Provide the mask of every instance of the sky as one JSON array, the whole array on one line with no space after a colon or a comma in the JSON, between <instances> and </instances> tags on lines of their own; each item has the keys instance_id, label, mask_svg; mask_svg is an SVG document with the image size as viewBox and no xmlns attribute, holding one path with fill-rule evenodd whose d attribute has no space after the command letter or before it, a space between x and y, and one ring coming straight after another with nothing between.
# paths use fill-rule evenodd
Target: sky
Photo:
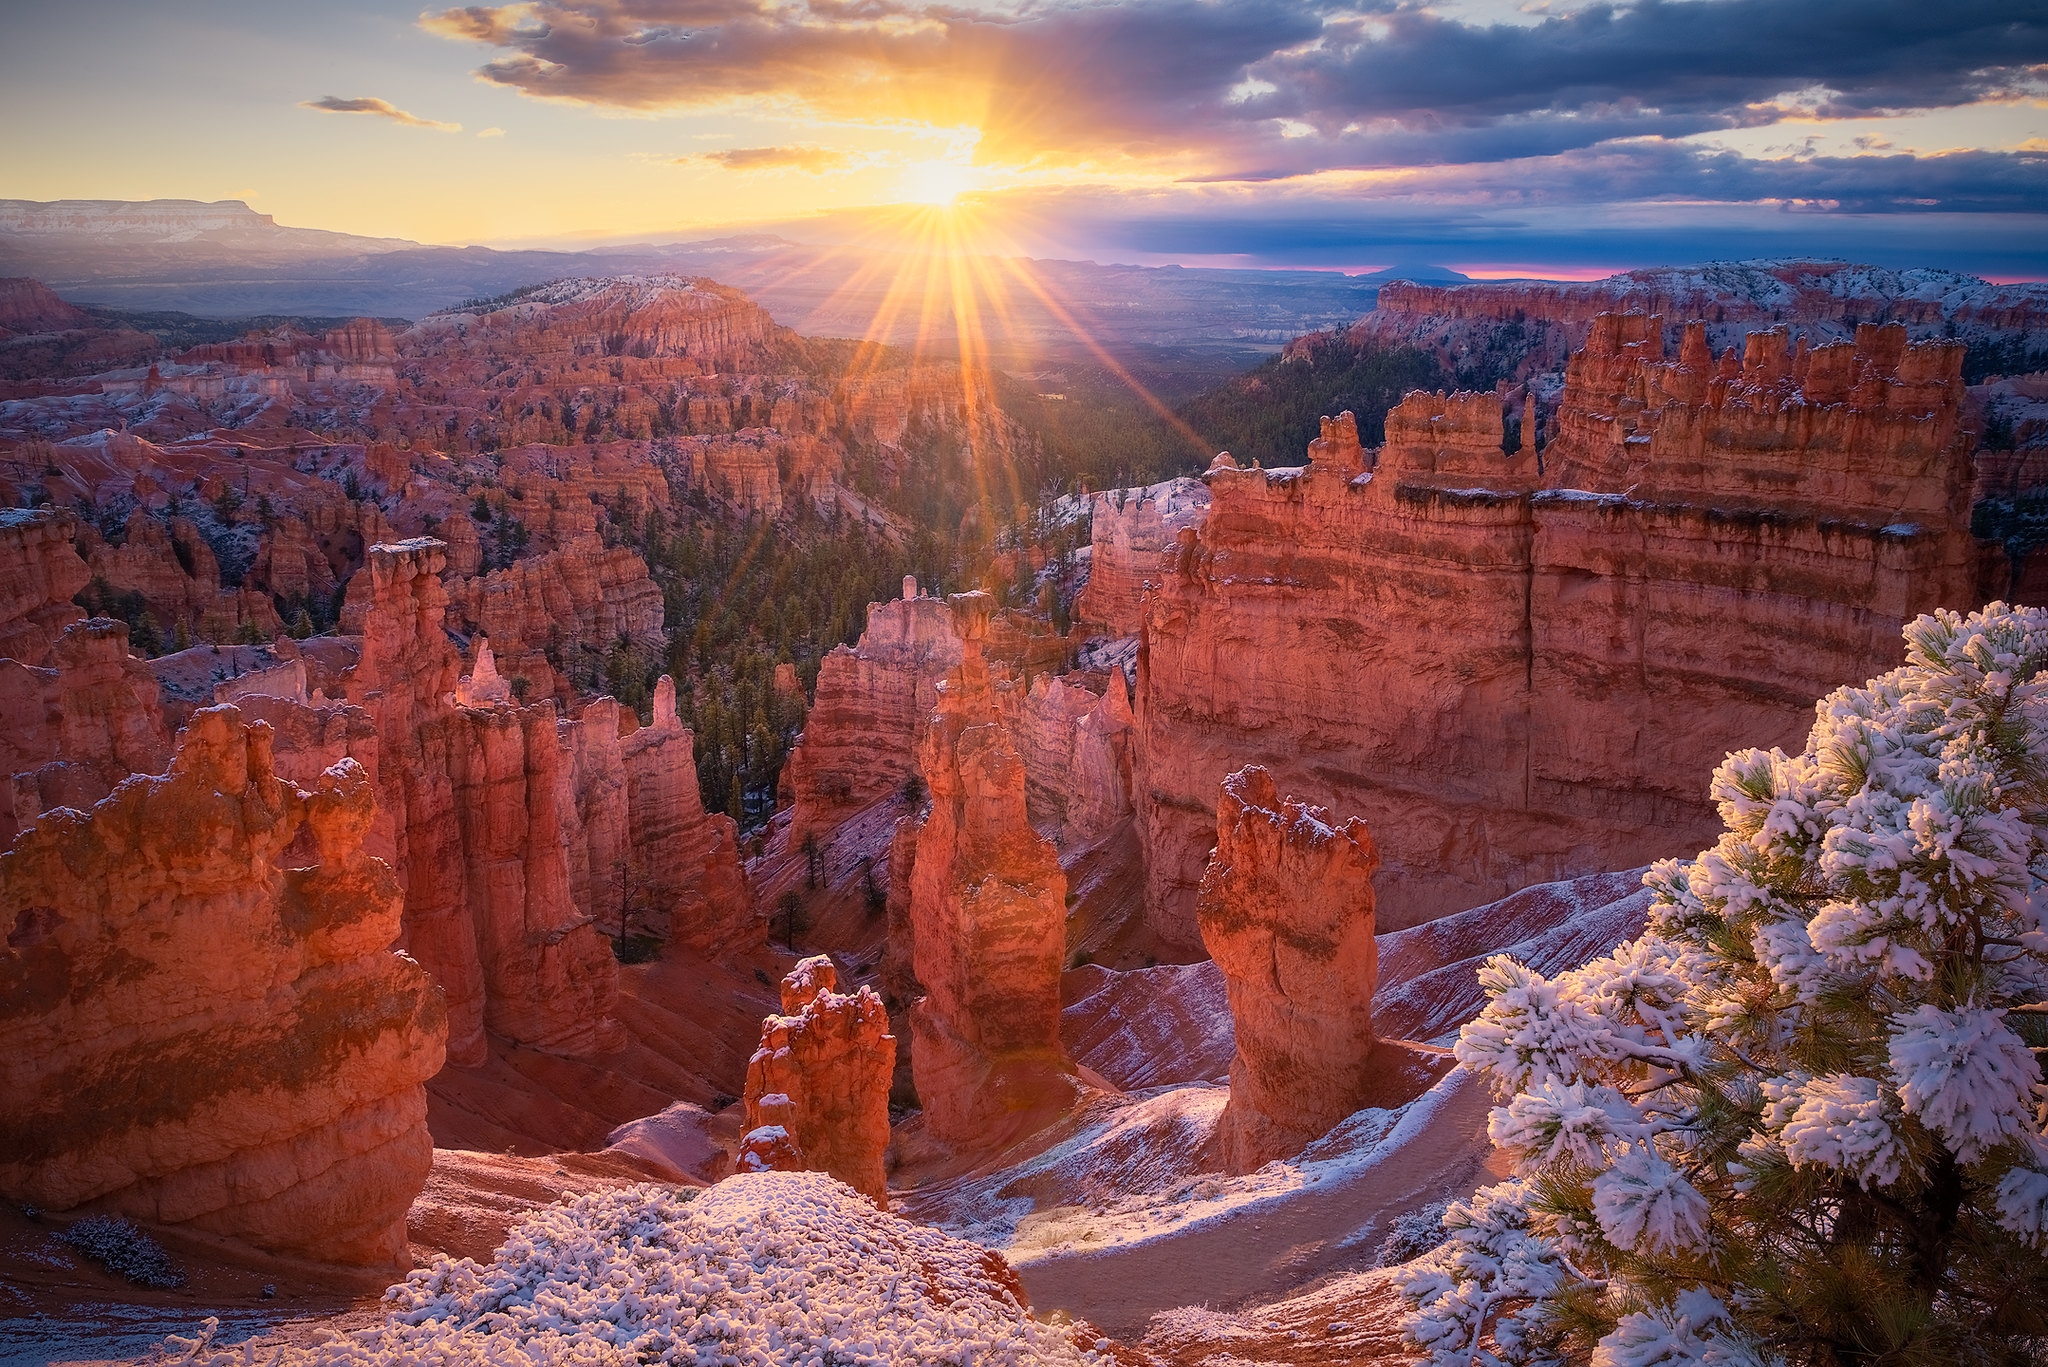
<instances>
[{"instance_id":1,"label":"sky","mask_svg":"<svg viewBox=\"0 0 2048 1367\"><path fill-rule=\"evenodd\" d=\"M1428 262L1480 274L1596 275L1632 266L1796 253L1962 269L2000 279L2048 277L2048 0L1661 0L1575 6L1553 0L1327 4L1253 0L1008 0L550 0L459 8L358 1L0 2L0 198L241 199L285 224L439 243L575 246L771 228L802 240L863 240L904 221L899 205L935 206L948 216L947 239L1022 254L1130 262L1361 269Z\"/></svg>"}]
</instances>

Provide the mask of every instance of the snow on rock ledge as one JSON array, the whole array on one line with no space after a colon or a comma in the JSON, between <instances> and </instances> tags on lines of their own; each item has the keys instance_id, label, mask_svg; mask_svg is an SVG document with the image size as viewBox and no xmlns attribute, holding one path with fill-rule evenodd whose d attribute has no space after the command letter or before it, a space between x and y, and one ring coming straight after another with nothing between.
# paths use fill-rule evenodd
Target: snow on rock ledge
<instances>
[{"instance_id":1,"label":"snow on rock ledge","mask_svg":"<svg viewBox=\"0 0 2048 1367\"><path fill-rule=\"evenodd\" d=\"M698 1195L650 1185L588 1195L538 1211L510 1234L491 1265L442 1257L389 1291L384 1322L316 1344L290 1346L273 1361L283 1364L491 1363L496 1367L549 1363L799 1364L1027 1364L1107 1361L1075 1347L1067 1329L1039 1323L1027 1314L1021 1285L998 1253L880 1212L862 1195L822 1173L766 1173L735 1176ZM239 1346L194 1360L226 1362L242 1355Z\"/></svg>"}]
</instances>

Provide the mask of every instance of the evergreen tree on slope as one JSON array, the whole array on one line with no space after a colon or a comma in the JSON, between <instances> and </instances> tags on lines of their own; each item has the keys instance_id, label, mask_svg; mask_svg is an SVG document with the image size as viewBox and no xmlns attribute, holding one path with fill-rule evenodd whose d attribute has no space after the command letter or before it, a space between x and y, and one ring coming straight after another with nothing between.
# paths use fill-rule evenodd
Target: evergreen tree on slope
<instances>
[{"instance_id":1,"label":"evergreen tree on slope","mask_svg":"<svg viewBox=\"0 0 2048 1367\"><path fill-rule=\"evenodd\" d=\"M1491 1113L1488 1136L1516 1159L1516 1176L1450 1208L1449 1241L1402 1272L1406 1335L1432 1365L1590 1363L1598 1367L1674 1367L1678 1364L2012 1364L2048 1362L2048 1092L2041 1086L2048 997L2048 611L1992 605L1966 619L1945 611L1908 626L1905 667L1822 700L1804 753L1741 751L1719 766L1711 787L1727 831L1694 861L1661 863L1645 877L1654 898L1644 936L1554 980L1498 955L1481 972L1491 1003L1462 1033L1456 1054L1508 1099Z\"/></svg>"}]
</instances>

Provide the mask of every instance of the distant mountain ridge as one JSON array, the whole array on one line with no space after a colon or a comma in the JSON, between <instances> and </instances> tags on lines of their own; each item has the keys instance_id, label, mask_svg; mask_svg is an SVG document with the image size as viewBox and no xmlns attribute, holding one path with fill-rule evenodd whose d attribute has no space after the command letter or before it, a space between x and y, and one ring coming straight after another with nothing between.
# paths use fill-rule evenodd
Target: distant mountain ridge
<instances>
[{"instance_id":1,"label":"distant mountain ridge","mask_svg":"<svg viewBox=\"0 0 2048 1367\"><path fill-rule=\"evenodd\" d=\"M421 244L405 239L369 237L326 230L278 226L272 215L257 212L241 200L205 201L170 199L142 201L92 200L33 201L0 198L0 234L28 237L67 237L119 242L126 245L162 245L206 242L252 249L355 252L384 252L419 248Z\"/></svg>"},{"instance_id":2,"label":"distant mountain ridge","mask_svg":"<svg viewBox=\"0 0 2048 1367\"><path fill-rule=\"evenodd\" d=\"M433 312L566 278L679 275L710 277L750 293L784 325L811 336L864 338L947 353L965 325L997 366L1023 372L1096 362L1099 347L1132 364L1220 374L1239 370L1298 334L1347 326L1373 307L1380 281L1329 271L1264 271L985 259L972 272L930 274L919 257L799 243L770 233L739 233L692 241L613 244L580 251L440 246L281 226L239 201L0 201L0 276L31 277L73 304L140 312L176 311L208 318L283 316L422 318ZM956 308L949 292L963 278L997 282L1005 297ZM1456 279L1439 268L1400 267L1385 278Z\"/></svg>"}]
</instances>

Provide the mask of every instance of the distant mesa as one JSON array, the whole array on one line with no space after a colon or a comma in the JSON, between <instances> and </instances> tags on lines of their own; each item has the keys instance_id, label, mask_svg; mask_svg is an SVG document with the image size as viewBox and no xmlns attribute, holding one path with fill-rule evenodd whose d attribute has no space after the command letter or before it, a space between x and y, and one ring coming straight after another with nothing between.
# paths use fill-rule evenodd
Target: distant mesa
<instances>
[{"instance_id":1,"label":"distant mesa","mask_svg":"<svg viewBox=\"0 0 2048 1367\"><path fill-rule=\"evenodd\" d=\"M1375 282L1408 281L1426 283L1470 283L1471 277L1446 267L1423 264L1405 264L1392 266L1352 277L1358 281Z\"/></svg>"}]
</instances>

